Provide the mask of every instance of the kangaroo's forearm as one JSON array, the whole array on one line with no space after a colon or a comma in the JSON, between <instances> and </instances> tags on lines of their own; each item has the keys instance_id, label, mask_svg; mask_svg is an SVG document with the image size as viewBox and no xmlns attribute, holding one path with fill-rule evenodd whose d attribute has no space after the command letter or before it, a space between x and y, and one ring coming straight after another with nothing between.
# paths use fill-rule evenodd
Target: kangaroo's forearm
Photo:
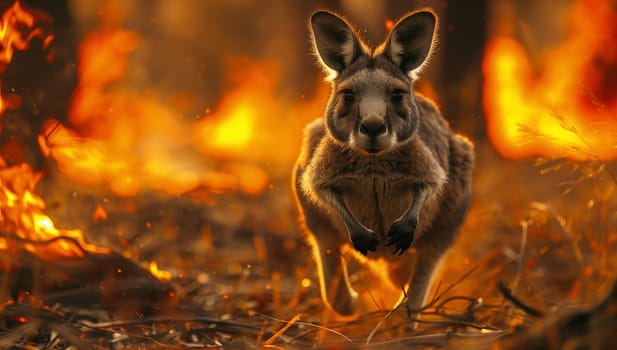
<instances>
[{"instance_id":1,"label":"kangaroo's forearm","mask_svg":"<svg viewBox=\"0 0 617 350\"><path fill-rule=\"evenodd\" d=\"M338 211L342 218L349 234L349 241L360 254L367 255L368 251L376 251L379 240L376 234L357 220L348 208L343 197L342 192L334 188L330 188L327 192L328 197L331 203L331 207Z\"/></svg>"},{"instance_id":2,"label":"kangaroo's forearm","mask_svg":"<svg viewBox=\"0 0 617 350\"><path fill-rule=\"evenodd\" d=\"M425 201L430 195L431 189L428 185L424 184L416 184L412 186L412 190L413 198L409 206L406 210L398 220L409 222L410 221L416 220L419 218L420 212Z\"/></svg>"},{"instance_id":3,"label":"kangaroo's forearm","mask_svg":"<svg viewBox=\"0 0 617 350\"><path fill-rule=\"evenodd\" d=\"M327 187L325 188L318 188L315 192L322 200L337 212L340 216L349 232L354 232L367 229L351 212L344 199L341 190L333 187Z\"/></svg>"},{"instance_id":4,"label":"kangaroo's forearm","mask_svg":"<svg viewBox=\"0 0 617 350\"><path fill-rule=\"evenodd\" d=\"M349 232L354 232L367 229L351 212L348 207L344 200L343 196L341 192L337 190L332 190L333 207L339 212Z\"/></svg>"}]
</instances>

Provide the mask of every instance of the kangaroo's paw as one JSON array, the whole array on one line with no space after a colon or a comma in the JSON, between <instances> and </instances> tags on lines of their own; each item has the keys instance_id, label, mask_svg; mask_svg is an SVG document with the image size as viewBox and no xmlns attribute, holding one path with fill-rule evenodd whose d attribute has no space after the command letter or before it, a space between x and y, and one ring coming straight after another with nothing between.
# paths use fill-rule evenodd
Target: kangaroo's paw
<instances>
[{"instance_id":1,"label":"kangaroo's paw","mask_svg":"<svg viewBox=\"0 0 617 350\"><path fill-rule=\"evenodd\" d=\"M392 254L397 254L402 255L410 246L412 242L414 237L414 233L417 225L417 218L413 218L409 220L398 220L393 223L387 235L389 238L385 246L390 246L394 245L394 250Z\"/></svg>"}]
</instances>

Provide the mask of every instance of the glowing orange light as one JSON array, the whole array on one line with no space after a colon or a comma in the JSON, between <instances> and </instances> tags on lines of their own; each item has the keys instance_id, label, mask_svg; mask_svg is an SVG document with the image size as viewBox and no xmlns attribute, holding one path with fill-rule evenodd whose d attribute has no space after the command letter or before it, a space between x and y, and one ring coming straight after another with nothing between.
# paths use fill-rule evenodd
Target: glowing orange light
<instances>
[{"instance_id":1,"label":"glowing orange light","mask_svg":"<svg viewBox=\"0 0 617 350\"><path fill-rule=\"evenodd\" d=\"M527 53L520 43L510 37L493 37L487 44L483 63L484 87L484 106L489 136L496 149L505 156L515 158L538 156L565 157L573 159L612 159L617 157L617 108L617 88L611 86L605 71L617 67L617 14L606 1L594 1L578 0L571 10L571 33L561 44L548 52L541 74L535 74Z\"/></svg>"},{"instance_id":2,"label":"glowing orange light","mask_svg":"<svg viewBox=\"0 0 617 350\"><path fill-rule=\"evenodd\" d=\"M389 31L392 29L395 23L394 22L392 19L387 19L384 23L386 30Z\"/></svg>"},{"instance_id":3,"label":"glowing orange light","mask_svg":"<svg viewBox=\"0 0 617 350\"><path fill-rule=\"evenodd\" d=\"M221 102L215 113L209 115L198 125L196 137L199 146L204 153L211 155L230 157L238 157L250 152L254 144L252 144L261 125L258 124L259 119L271 111L268 94L270 87L268 80L257 68L245 73L244 85L226 95Z\"/></svg>"},{"instance_id":4,"label":"glowing orange light","mask_svg":"<svg viewBox=\"0 0 617 350\"><path fill-rule=\"evenodd\" d=\"M170 272L159 269L158 265L155 261L151 261L148 266L149 271L153 274L152 275L163 281L169 281L172 279L172 275Z\"/></svg>"},{"instance_id":5,"label":"glowing orange light","mask_svg":"<svg viewBox=\"0 0 617 350\"><path fill-rule=\"evenodd\" d=\"M298 137L306 123L323 114L323 103L327 98L328 88L326 84L319 85L321 89L311 100L302 95L293 98L278 95L277 90L280 83L280 66L271 62L237 62L231 58L229 65L228 79L236 88L225 94L215 110L204 117L195 130L194 138L200 151L211 157L224 157L236 160L240 159L278 164L282 164L285 172L295 160L301 141ZM238 66L245 67L238 72Z\"/></svg>"},{"instance_id":6,"label":"glowing orange light","mask_svg":"<svg viewBox=\"0 0 617 350\"><path fill-rule=\"evenodd\" d=\"M61 229L56 227L52 219L44 213L45 203L33 190L40 177L26 164L9 167L0 158L0 231L15 234L19 239L11 239L10 235L0 237L0 249L5 250L20 244L28 251L47 256L60 256L71 257L84 255L84 251L94 253L109 253L108 249L95 246L86 242L82 231L78 229Z\"/></svg>"},{"instance_id":7,"label":"glowing orange light","mask_svg":"<svg viewBox=\"0 0 617 350\"><path fill-rule=\"evenodd\" d=\"M43 31L39 28L34 28L35 23L35 19L33 15L22 7L20 1L16 0L14 4L3 13L0 19L0 74L12 60L15 50L27 50L33 38L43 36ZM0 97L0 114L4 112L7 107L18 108L21 104L21 99L17 96L13 98L13 103L8 103L4 99L4 97ZM53 36L46 36L44 40L44 48L53 40ZM19 100L14 99L19 98Z\"/></svg>"},{"instance_id":8,"label":"glowing orange light","mask_svg":"<svg viewBox=\"0 0 617 350\"><path fill-rule=\"evenodd\" d=\"M0 43L2 46L2 50L0 53L0 63L7 64L11 62L15 50L28 50L30 42L33 38L42 36L44 32L39 28L33 28L35 21L34 16L29 12L23 9L19 0L17 0L11 7L4 12L0 21ZM26 35L18 29L20 25L32 30ZM51 41L54 37L46 37L44 41Z\"/></svg>"},{"instance_id":9,"label":"glowing orange light","mask_svg":"<svg viewBox=\"0 0 617 350\"><path fill-rule=\"evenodd\" d=\"M44 124L39 140L42 153L55 159L61 172L73 179L88 184L108 184L115 193L127 196L135 195L143 190L157 190L172 194L181 194L203 185L216 189L241 190L251 194L260 193L268 183L262 179L263 171L252 171L257 177L252 181L246 181L244 177L228 173L221 177L216 175L222 171L213 169L213 163L202 158L196 145L202 143L196 139L202 136L209 140L209 154L215 159L241 153L251 142L260 105L247 100L242 103L224 103L217 115L207 117L216 122L196 127L188 121L182 121L172 109L147 95L120 88L128 69L128 56L140 44L137 33L116 28L114 19L107 19L114 11L103 11L104 27L86 37L80 46L78 70L79 86L74 95L69 115L70 127L51 119ZM207 134L192 136L198 128Z\"/></svg>"},{"instance_id":10,"label":"glowing orange light","mask_svg":"<svg viewBox=\"0 0 617 350\"><path fill-rule=\"evenodd\" d=\"M120 29L113 9L105 8L101 11L103 24L101 29L86 36L79 48L78 77L79 83L73 97L67 126L50 119L44 126L38 141L42 152L56 161L61 172L73 180L88 184L106 184L118 195L132 196L144 191L157 191L175 195L185 193L204 186L211 193L237 191L256 196L267 189L270 175L286 175L300 147L302 129L307 122L321 115L328 91L325 83L313 100L302 96L280 96L278 85L282 84L280 64L269 62L251 62L244 59L228 59L229 69L225 69L226 86L231 86L214 108L204 108L205 112L197 121L181 118L171 105L155 99L151 90L147 93L134 91L125 80L130 69L129 56L138 48L141 38L134 32Z\"/></svg>"},{"instance_id":11,"label":"glowing orange light","mask_svg":"<svg viewBox=\"0 0 617 350\"><path fill-rule=\"evenodd\" d=\"M93 214L93 218L94 222L102 221L106 221L108 219L108 215L105 209L99 204L96 208L94 213Z\"/></svg>"},{"instance_id":12,"label":"glowing orange light","mask_svg":"<svg viewBox=\"0 0 617 350\"><path fill-rule=\"evenodd\" d=\"M11 249L17 246L34 253L49 256L63 256L68 257L83 256L84 252L99 253L109 253L108 249L95 246L86 242L82 231L56 228L51 218L44 213L45 203L33 190L40 179L40 175L33 172L29 165L23 164L10 167L0 157L0 231L8 234L0 238L0 249L5 250ZM0 20L0 44L3 48L0 52L0 65L8 65L11 61L15 50L24 50L28 49L30 41L35 37L44 35L40 28L33 28L35 21L34 16L22 8L20 2L16 1L12 6L4 12ZM14 95L8 99L8 104L18 108L22 100L19 96ZM0 97L0 116L7 105L4 100ZM44 48L49 45L54 38L48 35L44 40ZM23 26L31 31L26 35L23 30Z\"/></svg>"},{"instance_id":13,"label":"glowing orange light","mask_svg":"<svg viewBox=\"0 0 617 350\"><path fill-rule=\"evenodd\" d=\"M227 119L217 125L213 131L212 140L212 146L219 148L237 148L241 149L247 147L250 140L253 128L253 124L255 119L255 112L252 106L244 104L236 106Z\"/></svg>"}]
</instances>

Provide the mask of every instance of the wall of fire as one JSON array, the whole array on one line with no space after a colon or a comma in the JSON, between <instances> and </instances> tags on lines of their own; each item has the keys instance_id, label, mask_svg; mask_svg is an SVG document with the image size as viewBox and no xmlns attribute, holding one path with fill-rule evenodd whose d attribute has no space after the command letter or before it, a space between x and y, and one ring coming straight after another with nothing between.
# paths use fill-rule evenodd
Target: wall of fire
<instances>
[{"instance_id":1,"label":"wall of fire","mask_svg":"<svg viewBox=\"0 0 617 350\"><path fill-rule=\"evenodd\" d=\"M181 1L141 1L117 2L115 13L117 27L135 31L140 40L128 58L130 65L122 83L138 90L149 90L158 87L157 98L171 98L176 105L175 110L188 115L216 109L229 91L253 68L264 73L264 79L271 80L276 98L291 100L296 96L312 99L322 86L307 43L306 17L316 8L330 8L344 14L358 24L366 39L375 46L385 36L389 22L399 17L401 13L422 6L430 6L437 11L443 24L439 34L439 48L417 89L437 99L455 128L480 140L485 134L482 101L482 61L491 38L502 37L514 39L522 47L524 58L509 56L531 67L527 82L518 82L524 89L540 95L536 90L554 90L556 94L574 93L560 86L576 82L610 108L614 99L614 53L595 54L613 45L611 21L614 16L614 2L562 0L529 4L510 0L461 2L440 0L375 2L359 0L339 1L291 1L282 3L274 1L235 1L222 3L213 1L185 0ZM78 44L87 33L100 27L102 0L48 2L31 0L23 3L52 15L57 41L54 50L67 52L67 61L74 59ZM564 106L551 95L537 102L552 108L575 109L577 113L587 112L576 106ZM496 145L502 153L517 157L534 155L532 151L516 151L516 141L511 147ZM545 76L555 75L576 66L583 72L571 74L570 83L565 77L553 78ZM546 72L552 61L565 61L558 72ZM562 57L568 56L568 49L582 57L576 62ZM489 106L490 116L499 114L497 106ZM73 90L68 86L60 90L69 95ZM589 23L588 16L593 14L597 21ZM538 80L562 80L552 84ZM552 148L554 154L561 155L558 149ZM593 61L598 68L588 68ZM541 127L540 133L552 131ZM588 42L587 47L575 40ZM513 50L502 46L499 51ZM507 119L502 114L494 119ZM58 116L67 115L58 109ZM495 57L503 61L509 58Z\"/></svg>"},{"instance_id":2,"label":"wall of fire","mask_svg":"<svg viewBox=\"0 0 617 350\"><path fill-rule=\"evenodd\" d=\"M112 83L140 92L147 90L156 94L155 98L186 116L201 115L221 109L225 96L243 84L250 85L249 80L269 80L260 86L258 82L249 87L264 90L264 84L269 84L270 96L247 96L246 99L277 99L289 109L289 103L300 104L299 98L314 105L306 115L290 115L277 110L278 116L262 117L258 126L285 132L286 141L290 144L288 153L280 156L286 168L295 154L299 143L297 132L306 121L319 115L327 90L310 50L306 22L309 15L315 8L329 8L345 14L359 26L365 38L375 46L386 36L388 23L398 18L403 13L420 6L430 6L436 9L444 24L440 31L440 45L418 89L437 99L456 128L479 137L483 135L483 121L481 117L481 78L480 65L486 34L486 5L484 1L474 1L464 5L442 1L392 1L388 2L352 1L279 2L275 1L238 1L226 2L185 0L181 1L143 1L117 2L116 15L116 28L135 31L138 42L125 56L129 63L125 76ZM39 108L56 100L54 109L40 114L54 117L61 121L69 115L71 96L79 78L75 65L79 45L88 33L101 28L101 6L106 1L60 1L52 2L28 0L23 4L47 13L53 18L55 62L52 67L27 63L20 59L20 66L41 66L35 75L39 82L42 75L53 76L46 82L57 88L44 91L22 91L22 95L39 96L47 101L37 101ZM268 142L263 139L263 147L251 147L253 151L268 152ZM273 158L263 154L252 154L258 158ZM114 66L115 62L108 62L107 67ZM288 122L295 125L290 131ZM50 96L51 90L59 96Z\"/></svg>"}]
</instances>

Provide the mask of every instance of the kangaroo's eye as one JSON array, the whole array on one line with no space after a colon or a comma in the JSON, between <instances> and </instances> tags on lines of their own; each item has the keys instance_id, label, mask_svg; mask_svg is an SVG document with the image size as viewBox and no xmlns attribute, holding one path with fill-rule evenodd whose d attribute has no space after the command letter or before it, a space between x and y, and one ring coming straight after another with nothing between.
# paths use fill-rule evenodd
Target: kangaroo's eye
<instances>
[{"instance_id":1,"label":"kangaroo's eye","mask_svg":"<svg viewBox=\"0 0 617 350\"><path fill-rule=\"evenodd\" d=\"M391 101L395 104L399 104L402 102L403 98L406 93L406 91L398 89L394 90L393 90L391 94Z\"/></svg>"},{"instance_id":2,"label":"kangaroo's eye","mask_svg":"<svg viewBox=\"0 0 617 350\"><path fill-rule=\"evenodd\" d=\"M345 104L349 104L353 103L355 99L355 95L353 91L351 90L343 90L341 93L343 101Z\"/></svg>"}]
</instances>

